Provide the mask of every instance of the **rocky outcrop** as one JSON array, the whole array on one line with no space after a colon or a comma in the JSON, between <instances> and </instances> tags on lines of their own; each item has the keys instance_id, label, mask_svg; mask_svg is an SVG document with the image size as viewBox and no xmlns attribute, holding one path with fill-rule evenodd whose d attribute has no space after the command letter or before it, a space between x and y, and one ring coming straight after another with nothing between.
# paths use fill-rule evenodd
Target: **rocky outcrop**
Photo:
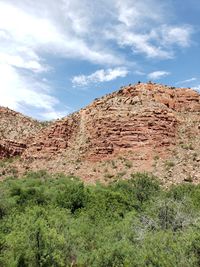
<instances>
[{"instance_id":1,"label":"rocky outcrop","mask_svg":"<svg viewBox=\"0 0 200 267\"><path fill-rule=\"evenodd\" d=\"M27 144L31 142L32 138L43 128L43 124L37 121L23 115L19 113L4 107L0 107L0 159L5 158L12 157L17 155L21 155L27 146Z\"/></svg>"},{"instance_id":2,"label":"rocky outcrop","mask_svg":"<svg viewBox=\"0 0 200 267\"><path fill-rule=\"evenodd\" d=\"M4 177L12 174L12 170L16 168L19 175L30 170L39 170L44 169L52 173L57 172L78 176L87 182L93 182L97 180L106 181L124 178L130 178L132 173L147 171L161 178L163 184L167 185L190 181L200 183L200 167L199 163L200 147L200 94L189 88L177 88L150 83L137 83L139 84L126 86L117 91L98 99L79 111L45 126L20 114L0 107L0 159L7 157L19 156L9 166L0 170Z\"/></svg>"},{"instance_id":3,"label":"rocky outcrop","mask_svg":"<svg viewBox=\"0 0 200 267\"><path fill-rule=\"evenodd\" d=\"M26 148L26 144L18 142L17 142L10 140L1 140L0 143L0 159L8 158L18 156L20 156Z\"/></svg>"},{"instance_id":4,"label":"rocky outcrop","mask_svg":"<svg viewBox=\"0 0 200 267\"><path fill-rule=\"evenodd\" d=\"M23 156L26 158L30 157L33 158L48 158L59 153L68 149L71 145L73 141L74 135L78 134L79 124L79 118L80 118L79 114L75 114L61 120L59 120L54 124L46 129L42 130L33 140L29 145Z\"/></svg>"},{"instance_id":5,"label":"rocky outcrop","mask_svg":"<svg viewBox=\"0 0 200 267\"><path fill-rule=\"evenodd\" d=\"M36 134L40 131L43 126L43 124L37 121L25 116L20 113L14 111L4 107L0 107L0 140L5 139L7 139L15 141L19 141L29 139L31 135L35 135Z\"/></svg>"},{"instance_id":6,"label":"rocky outcrop","mask_svg":"<svg viewBox=\"0 0 200 267\"><path fill-rule=\"evenodd\" d=\"M178 88L160 85L158 84L149 83L145 84L141 83L134 86L130 86L126 87L122 90L118 91L118 94L122 94L127 96L128 97L133 98L131 97L136 97L134 101L139 101L137 100L143 101L147 99L150 101L163 104L169 108L175 111L181 112L183 111L200 112L200 100L199 93L191 89L187 88Z\"/></svg>"},{"instance_id":7,"label":"rocky outcrop","mask_svg":"<svg viewBox=\"0 0 200 267\"><path fill-rule=\"evenodd\" d=\"M114 154L119 153L124 151L122 150L134 150L140 148L151 147L155 149L158 147L163 147L169 146L174 144L176 136L176 132L178 123L177 118L171 113L165 109L161 109L156 107L149 109L142 106L137 107L137 112L127 110L127 115L118 117L113 111L113 115L110 117L106 117L106 113L102 113L102 117L97 119L95 122L91 123L87 126L90 137L91 144L89 154L90 157L95 158L101 158L110 154Z\"/></svg>"},{"instance_id":8,"label":"rocky outcrop","mask_svg":"<svg viewBox=\"0 0 200 267\"><path fill-rule=\"evenodd\" d=\"M184 112L189 112L196 113L200 112L200 98L198 93L190 89L176 89L172 87L164 86L150 83L146 84L141 84L124 87L117 91L100 99L96 99L92 104L68 117L56 122L48 128L36 135L33 141L23 154L23 158L50 158L65 153L68 157L76 155L82 158L92 160L100 160L123 152L129 150L133 151L138 148L151 150L163 150L175 144L179 126L182 123L178 114Z\"/></svg>"}]
</instances>

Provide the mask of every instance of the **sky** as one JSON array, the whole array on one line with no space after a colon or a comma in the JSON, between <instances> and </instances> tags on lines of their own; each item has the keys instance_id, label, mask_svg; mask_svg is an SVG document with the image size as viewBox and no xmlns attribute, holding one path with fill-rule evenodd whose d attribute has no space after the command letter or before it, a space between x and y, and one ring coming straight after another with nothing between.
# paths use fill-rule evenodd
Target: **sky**
<instances>
[{"instance_id":1,"label":"sky","mask_svg":"<svg viewBox=\"0 0 200 267\"><path fill-rule=\"evenodd\" d=\"M146 82L150 80L155 82L178 87L190 87L200 91L200 0L194 0L62 0L0 0L0 105L13 109L40 120L47 120L56 119L78 110L91 102L96 98L112 92L127 84L133 84L139 81Z\"/></svg>"}]
</instances>

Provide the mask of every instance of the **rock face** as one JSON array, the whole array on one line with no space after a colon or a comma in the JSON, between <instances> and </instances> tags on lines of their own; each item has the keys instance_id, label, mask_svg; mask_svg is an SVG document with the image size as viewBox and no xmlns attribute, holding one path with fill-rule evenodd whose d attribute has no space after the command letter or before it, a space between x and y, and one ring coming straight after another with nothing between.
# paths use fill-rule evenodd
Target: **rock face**
<instances>
[{"instance_id":1,"label":"rock face","mask_svg":"<svg viewBox=\"0 0 200 267\"><path fill-rule=\"evenodd\" d=\"M39 122L23 115L22 114L9 109L8 108L0 107L0 140L4 139L8 139L16 141L26 140L31 136L29 135L34 135L38 133L41 129L43 125Z\"/></svg>"},{"instance_id":2,"label":"rock face","mask_svg":"<svg viewBox=\"0 0 200 267\"><path fill-rule=\"evenodd\" d=\"M26 148L26 144L24 143L17 142L9 140L1 140L0 143L0 159L8 158L16 156L20 156Z\"/></svg>"},{"instance_id":3,"label":"rock face","mask_svg":"<svg viewBox=\"0 0 200 267\"><path fill-rule=\"evenodd\" d=\"M59 121L56 122L48 128L36 135L32 143L29 144L23 155L24 158L50 158L63 153L91 160L100 160L106 158L115 156L128 150L134 151L140 149L164 150L168 147L175 145L179 126L181 123L178 113L189 112L196 113L200 112L200 97L198 93L190 89L179 89L150 83L146 84L142 84L133 85L121 88L120 90L95 101L90 105L76 113Z\"/></svg>"},{"instance_id":4,"label":"rock face","mask_svg":"<svg viewBox=\"0 0 200 267\"><path fill-rule=\"evenodd\" d=\"M70 147L73 140L78 133L79 127L80 117L78 113L65 118L67 119L58 120L56 123L49 127L43 130L37 135L35 137L31 143L29 144L28 148L23 155L26 158L48 158L52 156L52 155L56 155L63 151L67 150Z\"/></svg>"},{"instance_id":5,"label":"rock face","mask_svg":"<svg viewBox=\"0 0 200 267\"><path fill-rule=\"evenodd\" d=\"M95 122L95 128L92 124L88 125L91 127L90 135L91 145L90 152L90 156L95 157L95 156L101 158L110 154L116 153L120 153L120 151L130 149L128 150L133 150L139 148L150 146L155 148L161 146L168 146L174 143L176 134L177 120L173 115L169 113L164 109L160 109L156 107L152 108L150 112L147 108L139 107L138 108L139 113L136 113L126 110L126 114L125 117L113 118L106 117L106 113L100 118Z\"/></svg>"},{"instance_id":6,"label":"rock face","mask_svg":"<svg viewBox=\"0 0 200 267\"><path fill-rule=\"evenodd\" d=\"M42 126L39 122L30 118L26 117L23 115L19 113L9 109L8 108L0 107L0 159L5 158L21 155L22 153L26 148L28 143L31 142L33 136L36 134L41 130Z\"/></svg>"},{"instance_id":7,"label":"rock face","mask_svg":"<svg viewBox=\"0 0 200 267\"><path fill-rule=\"evenodd\" d=\"M140 84L126 86L117 91L98 99L83 109L64 118L43 127L40 123L8 109L0 108L0 159L7 157L20 156L20 160L15 160L11 168L7 167L0 168L0 173L4 173L4 177L17 167L16 173L21 174L30 169L34 170L45 169L50 172L63 172L67 174L73 174L80 177L85 181L92 182L99 180L129 178L133 172L149 171L162 179L163 183L168 185L188 181L200 183L200 166L199 162L200 148L200 94L189 88L177 88L149 83L138 83Z\"/></svg>"}]
</instances>

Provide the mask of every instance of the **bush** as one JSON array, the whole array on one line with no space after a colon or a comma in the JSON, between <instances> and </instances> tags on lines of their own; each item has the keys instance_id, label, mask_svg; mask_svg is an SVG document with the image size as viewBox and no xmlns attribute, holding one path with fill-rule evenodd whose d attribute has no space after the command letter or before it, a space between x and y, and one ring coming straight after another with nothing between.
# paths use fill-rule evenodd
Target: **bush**
<instances>
[{"instance_id":1,"label":"bush","mask_svg":"<svg viewBox=\"0 0 200 267\"><path fill-rule=\"evenodd\" d=\"M152 266L197 267L200 263L200 240L199 236L200 220L200 186L190 185L191 184L174 186L167 191L162 189L155 178L145 173L133 174L131 180L122 180L113 182L106 186L101 184L91 185L85 185L75 177L67 177L62 174L50 175L43 171L36 173L30 173L23 179L18 180L8 179L0 183L0 266L7 267L40 266L44 267L51 266L63 267L68 266L109 266L124 266L143 267Z\"/></svg>"},{"instance_id":2,"label":"bush","mask_svg":"<svg viewBox=\"0 0 200 267\"><path fill-rule=\"evenodd\" d=\"M130 181L133 182L136 197L138 201L142 204L146 201L147 201L152 197L156 195L160 190L159 182L152 176L148 176L148 174L142 174L138 173L131 176L133 180Z\"/></svg>"}]
</instances>

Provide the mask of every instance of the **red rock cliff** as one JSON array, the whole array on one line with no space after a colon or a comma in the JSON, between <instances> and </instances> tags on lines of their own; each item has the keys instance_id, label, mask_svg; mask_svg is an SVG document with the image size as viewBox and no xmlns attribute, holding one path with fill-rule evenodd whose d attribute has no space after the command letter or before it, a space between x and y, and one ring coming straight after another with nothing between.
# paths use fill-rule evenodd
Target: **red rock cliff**
<instances>
[{"instance_id":1,"label":"red rock cliff","mask_svg":"<svg viewBox=\"0 0 200 267\"><path fill-rule=\"evenodd\" d=\"M179 114L186 112L191 113L196 113L200 112L200 97L198 93L190 89L186 89L174 88L150 83L146 84L142 84L133 85L122 88L118 91L96 100L90 105L76 113L70 116L56 122L48 128L36 135L33 141L28 147L23 154L23 158L50 158L63 153L70 155L77 155L90 160L97 160L116 155L126 150L143 149L149 148L153 150L155 149L162 150L175 144L178 129L181 122Z\"/></svg>"}]
</instances>

